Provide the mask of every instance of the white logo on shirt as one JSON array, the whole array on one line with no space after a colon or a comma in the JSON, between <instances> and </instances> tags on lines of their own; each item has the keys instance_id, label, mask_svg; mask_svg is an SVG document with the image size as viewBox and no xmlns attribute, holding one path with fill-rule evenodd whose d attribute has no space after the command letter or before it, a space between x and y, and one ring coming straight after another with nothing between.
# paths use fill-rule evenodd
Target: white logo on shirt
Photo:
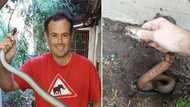
<instances>
[{"instance_id":1,"label":"white logo on shirt","mask_svg":"<svg viewBox=\"0 0 190 107\"><path fill-rule=\"evenodd\" d=\"M57 74L52 82L48 91L50 94L51 95L55 97L61 98L76 97L77 95L74 91L64 79L60 74Z\"/></svg>"}]
</instances>

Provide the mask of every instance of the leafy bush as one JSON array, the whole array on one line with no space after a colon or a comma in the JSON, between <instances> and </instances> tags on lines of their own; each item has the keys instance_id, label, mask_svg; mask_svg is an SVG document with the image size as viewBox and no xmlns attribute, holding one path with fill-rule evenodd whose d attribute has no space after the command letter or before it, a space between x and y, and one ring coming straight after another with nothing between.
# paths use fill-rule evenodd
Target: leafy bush
<instances>
[{"instance_id":1,"label":"leafy bush","mask_svg":"<svg viewBox=\"0 0 190 107\"><path fill-rule=\"evenodd\" d=\"M188 98L184 97L180 98L178 101L177 99L176 106L177 107L190 107L190 100Z\"/></svg>"}]
</instances>

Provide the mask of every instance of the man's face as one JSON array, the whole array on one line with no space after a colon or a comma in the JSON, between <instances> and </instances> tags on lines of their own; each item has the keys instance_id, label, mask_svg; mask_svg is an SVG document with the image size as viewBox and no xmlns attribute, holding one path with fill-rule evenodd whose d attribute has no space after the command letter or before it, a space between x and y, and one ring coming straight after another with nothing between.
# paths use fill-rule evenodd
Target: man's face
<instances>
[{"instance_id":1,"label":"man's face","mask_svg":"<svg viewBox=\"0 0 190 107\"><path fill-rule=\"evenodd\" d=\"M71 47L71 38L70 25L71 27L70 23L65 19L61 19L63 20L54 21L50 21L50 23L48 25L48 32L46 32L47 41L49 46L50 50L54 56L59 57L63 57L67 55L70 51Z\"/></svg>"}]
</instances>

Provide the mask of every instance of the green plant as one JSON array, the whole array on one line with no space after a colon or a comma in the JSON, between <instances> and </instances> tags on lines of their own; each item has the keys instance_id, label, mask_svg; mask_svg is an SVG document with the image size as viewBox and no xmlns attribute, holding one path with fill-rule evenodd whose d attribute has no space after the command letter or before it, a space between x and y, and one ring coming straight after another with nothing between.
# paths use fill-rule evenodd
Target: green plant
<instances>
[{"instance_id":1,"label":"green plant","mask_svg":"<svg viewBox=\"0 0 190 107\"><path fill-rule=\"evenodd\" d=\"M21 107L29 105L27 106L30 107L29 104L30 106L35 99L34 98L33 92L31 90L27 90L27 92L22 92L19 90L18 90L14 92L6 93L6 95L4 97L4 106L8 105L12 107Z\"/></svg>"},{"instance_id":2,"label":"green plant","mask_svg":"<svg viewBox=\"0 0 190 107\"><path fill-rule=\"evenodd\" d=\"M188 98L184 97L183 97L179 99L178 99L176 103L176 107L190 107L190 100Z\"/></svg>"}]
</instances>

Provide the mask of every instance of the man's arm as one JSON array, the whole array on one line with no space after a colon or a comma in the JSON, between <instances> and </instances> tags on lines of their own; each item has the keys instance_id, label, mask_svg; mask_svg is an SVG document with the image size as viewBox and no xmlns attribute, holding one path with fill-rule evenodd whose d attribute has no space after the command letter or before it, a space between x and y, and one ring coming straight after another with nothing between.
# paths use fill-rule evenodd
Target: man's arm
<instances>
[{"instance_id":1,"label":"man's arm","mask_svg":"<svg viewBox=\"0 0 190 107\"><path fill-rule=\"evenodd\" d=\"M101 101L99 101L94 103L93 102L93 107L101 107Z\"/></svg>"},{"instance_id":2,"label":"man's arm","mask_svg":"<svg viewBox=\"0 0 190 107\"><path fill-rule=\"evenodd\" d=\"M19 88L16 82L14 81L12 73L8 71L0 64L0 87L3 91L7 91L7 92L9 91L13 91L18 89Z\"/></svg>"},{"instance_id":3,"label":"man's arm","mask_svg":"<svg viewBox=\"0 0 190 107\"><path fill-rule=\"evenodd\" d=\"M1 63L0 64L0 88L1 88L5 91L12 91L18 89L18 85L16 83L13 78L13 74L5 69ZM8 63L10 63L14 56L15 56L16 52L16 42L14 38L14 36L10 35L12 36L8 36L3 42L3 43L0 44L0 52L2 49L5 53L5 58Z\"/></svg>"}]
</instances>

